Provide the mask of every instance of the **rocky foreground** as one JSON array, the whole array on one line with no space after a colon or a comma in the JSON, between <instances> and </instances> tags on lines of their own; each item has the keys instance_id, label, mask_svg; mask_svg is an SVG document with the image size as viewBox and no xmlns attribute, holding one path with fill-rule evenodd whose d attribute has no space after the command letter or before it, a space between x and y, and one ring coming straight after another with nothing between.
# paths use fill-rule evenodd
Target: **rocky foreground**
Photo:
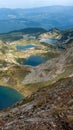
<instances>
[{"instance_id":1,"label":"rocky foreground","mask_svg":"<svg viewBox=\"0 0 73 130\"><path fill-rule=\"evenodd\" d=\"M58 81L54 84L49 86L46 86L40 89L35 93L28 97L20 103L15 106L16 107L9 110L4 111L0 113L0 130L73 130L73 77L69 77L69 78L62 79Z\"/></svg>"}]
</instances>

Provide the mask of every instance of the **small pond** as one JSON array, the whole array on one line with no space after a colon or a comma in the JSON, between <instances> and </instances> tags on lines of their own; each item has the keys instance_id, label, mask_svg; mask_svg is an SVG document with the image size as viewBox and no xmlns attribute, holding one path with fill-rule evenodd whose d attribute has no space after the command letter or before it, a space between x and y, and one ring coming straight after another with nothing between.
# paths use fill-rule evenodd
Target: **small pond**
<instances>
[{"instance_id":1,"label":"small pond","mask_svg":"<svg viewBox=\"0 0 73 130\"><path fill-rule=\"evenodd\" d=\"M33 39L33 40L37 38L34 36L29 36L25 35L24 34L23 39Z\"/></svg>"}]
</instances>

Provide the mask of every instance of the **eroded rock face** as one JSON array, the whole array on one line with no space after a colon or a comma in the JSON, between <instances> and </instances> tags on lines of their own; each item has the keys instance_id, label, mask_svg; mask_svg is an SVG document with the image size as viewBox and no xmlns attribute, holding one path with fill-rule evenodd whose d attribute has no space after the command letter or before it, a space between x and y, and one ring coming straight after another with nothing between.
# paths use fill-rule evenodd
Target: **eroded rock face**
<instances>
[{"instance_id":1,"label":"eroded rock face","mask_svg":"<svg viewBox=\"0 0 73 130\"><path fill-rule=\"evenodd\" d=\"M16 107L9 110L4 111L0 113L0 129L3 130L14 130L18 129L19 130L73 130L73 77L71 77L69 78L63 79L58 81L54 84L40 89L35 93L28 97L18 105L14 106Z\"/></svg>"}]
</instances>

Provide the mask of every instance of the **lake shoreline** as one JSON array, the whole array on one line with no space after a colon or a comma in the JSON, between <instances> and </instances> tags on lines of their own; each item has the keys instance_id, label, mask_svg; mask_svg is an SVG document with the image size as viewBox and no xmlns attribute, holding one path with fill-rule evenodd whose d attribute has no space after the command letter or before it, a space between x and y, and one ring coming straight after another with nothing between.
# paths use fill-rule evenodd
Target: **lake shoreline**
<instances>
[{"instance_id":1,"label":"lake shoreline","mask_svg":"<svg viewBox=\"0 0 73 130\"><path fill-rule=\"evenodd\" d=\"M12 107L13 105L23 100L24 98L24 97L20 92L15 89L14 88L1 85L0 86L0 111L4 109Z\"/></svg>"}]
</instances>

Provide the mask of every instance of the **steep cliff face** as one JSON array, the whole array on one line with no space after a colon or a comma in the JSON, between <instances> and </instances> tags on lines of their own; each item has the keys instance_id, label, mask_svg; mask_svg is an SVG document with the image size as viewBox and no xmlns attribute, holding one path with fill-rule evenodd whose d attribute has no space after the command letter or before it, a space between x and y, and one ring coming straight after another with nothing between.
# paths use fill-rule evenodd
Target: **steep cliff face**
<instances>
[{"instance_id":1,"label":"steep cliff face","mask_svg":"<svg viewBox=\"0 0 73 130\"><path fill-rule=\"evenodd\" d=\"M1 113L0 114L0 129L3 130L17 130L15 129L22 130L32 130L30 129L37 130L73 130L73 77L69 77L71 78L66 78L58 81L54 84L49 86L46 86L40 89L35 93L28 97L20 103L16 105L16 107Z\"/></svg>"}]
</instances>

